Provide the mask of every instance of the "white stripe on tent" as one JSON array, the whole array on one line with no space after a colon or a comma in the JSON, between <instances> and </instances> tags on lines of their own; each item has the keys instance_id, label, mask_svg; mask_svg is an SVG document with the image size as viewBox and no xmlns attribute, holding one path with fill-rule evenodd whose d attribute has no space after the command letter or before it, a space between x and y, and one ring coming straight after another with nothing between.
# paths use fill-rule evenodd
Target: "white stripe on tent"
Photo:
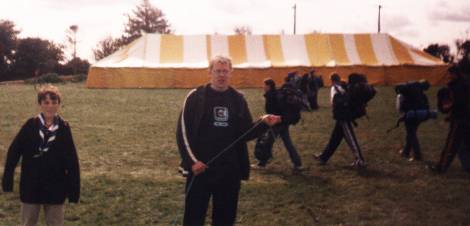
<instances>
[{"instance_id":1,"label":"white stripe on tent","mask_svg":"<svg viewBox=\"0 0 470 226\"><path fill-rule=\"evenodd\" d=\"M281 35L281 45L285 63L288 66L311 66L308 55L307 55L305 39L303 35Z\"/></svg>"},{"instance_id":2,"label":"white stripe on tent","mask_svg":"<svg viewBox=\"0 0 470 226\"><path fill-rule=\"evenodd\" d=\"M160 44L161 36L156 34L147 34L145 38L146 39L144 63L144 67L157 67L160 63Z\"/></svg>"},{"instance_id":3,"label":"white stripe on tent","mask_svg":"<svg viewBox=\"0 0 470 226\"><path fill-rule=\"evenodd\" d=\"M356 45L354 35L350 34L344 34L344 42L347 55L352 65L357 65L362 63L358 54Z\"/></svg>"},{"instance_id":4,"label":"white stripe on tent","mask_svg":"<svg viewBox=\"0 0 470 226\"><path fill-rule=\"evenodd\" d=\"M408 48L408 51L415 64L420 65L436 65L436 62L433 62L433 61L419 55L412 50L412 48Z\"/></svg>"},{"instance_id":5,"label":"white stripe on tent","mask_svg":"<svg viewBox=\"0 0 470 226\"><path fill-rule=\"evenodd\" d=\"M205 35L188 35L183 37L183 63L184 67L197 68L203 68L208 67L207 54L207 44Z\"/></svg>"},{"instance_id":6,"label":"white stripe on tent","mask_svg":"<svg viewBox=\"0 0 470 226\"><path fill-rule=\"evenodd\" d=\"M212 35L211 38L211 57L214 57L218 55L229 56L228 38L227 37L226 35Z\"/></svg>"},{"instance_id":7,"label":"white stripe on tent","mask_svg":"<svg viewBox=\"0 0 470 226\"><path fill-rule=\"evenodd\" d=\"M373 46L374 53L380 65L396 65L398 62L393 52L388 35L384 34L371 34L372 48Z\"/></svg>"},{"instance_id":8,"label":"white stripe on tent","mask_svg":"<svg viewBox=\"0 0 470 226\"><path fill-rule=\"evenodd\" d=\"M128 57L124 61L120 62L117 63L116 66L123 67L141 67L143 66L144 58L143 60L144 55L145 43L145 39L143 38L139 38L141 39L138 39L130 45L127 55Z\"/></svg>"},{"instance_id":9,"label":"white stripe on tent","mask_svg":"<svg viewBox=\"0 0 470 226\"><path fill-rule=\"evenodd\" d=\"M245 36L246 43L247 63L246 67L253 67L264 68L269 67L271 66L270 61L267 60L266 53L264 47L263 40L263 36L261 35L247 35L249 36Z\"/></svg>"}]
</instances>

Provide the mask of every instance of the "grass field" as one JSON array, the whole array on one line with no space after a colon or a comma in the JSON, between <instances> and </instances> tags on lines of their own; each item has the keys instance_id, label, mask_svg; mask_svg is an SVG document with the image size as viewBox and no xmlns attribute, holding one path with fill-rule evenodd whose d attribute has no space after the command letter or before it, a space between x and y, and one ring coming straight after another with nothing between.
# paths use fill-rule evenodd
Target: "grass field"
<instances>
[{"instance_id":1,"label":"grass field","mask_svg":"<svg viewBox=\"0 0 470 226\"><path fill-rule=\"evenodd\" d=\"M328 103L328 91L324 88L320 93L320 111L303 113L303 120L291 129L291 134L304 164L308 169L301 174L293 174L288 156L281 142L277 141L274 147L274 159L266 171L252 171L251 180L243 183L240 198L237 225L252 226L291 225L470 225L470 175L463 172L457 158L446 175L432 175L421 162L408 162L400 158L397 152L404 142L404 126L386 135L386 130L395 124L396 117L393 88L388 87L378 87L379 93L369 106L369 119L360 119L356 132L368 166L367 170L360 172L348 167L354 158L344 142L326 166L318 166L312 154L320 152L327 142L334 123ZM176 216L181 221L184 181L176 172L179 158L175 142L175 130L177 117L183 100L188 90L168 89L122 89L116 90L86 89L83 84L66 84L59 87L63 95L62 116L70 122L80 159L82 178L82 192L80 204L66 206L66 225L171 225ZM28 118L37 114L36 93L32 85L0 86L0 164L2 173L7 149L20 127ZM424 159L436 161L444 142L448 126L441 114L438 120L425 122L418 130ZM15 225L19 223L19 206L18 181L14 193L0 193L0 225ZM264 102L261 89L246 89L245 93L254 117L262 115ZM436 87L427 92L434 106ZM252 162L254 142L250 142L250 155ZM17 167L16 181L19 176Z\"/></svg>"}]
</instances>

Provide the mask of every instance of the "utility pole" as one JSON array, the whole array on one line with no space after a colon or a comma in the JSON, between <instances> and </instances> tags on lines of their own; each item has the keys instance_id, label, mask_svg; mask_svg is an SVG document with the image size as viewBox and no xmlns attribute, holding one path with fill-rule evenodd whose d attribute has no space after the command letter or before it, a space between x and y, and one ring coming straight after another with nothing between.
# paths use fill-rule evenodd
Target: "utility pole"
<instances>
[{"instance_id":1,"label":"utility pole","mask_svg":"<svg viewBox=\"0 0 470 226\"><path fill-rule=\"evenodd\" d=\"M294 11L294 25L293 32L295 36L296 33L296 5L295 3L293 7Z\"/></svg>"},{"instance_id":2,"label":"utility pole","mask_svg":"<svg viewBox=\"0 0 470 226\"><path fill-rule=\"evenodd\" d=\"M380 17L381 13L381 9L382 7L380 4L378 7L378 33L382 32L381 31L381 15Z\"/></svg>"}]
</instances>

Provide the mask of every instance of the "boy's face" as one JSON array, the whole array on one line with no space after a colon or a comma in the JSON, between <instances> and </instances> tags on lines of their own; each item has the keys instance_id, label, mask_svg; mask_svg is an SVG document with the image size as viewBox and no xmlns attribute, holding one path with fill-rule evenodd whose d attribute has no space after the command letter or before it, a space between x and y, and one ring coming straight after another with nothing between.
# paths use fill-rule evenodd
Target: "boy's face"
<instances>
[{"instance_id":1,"label":"boy's face","mask_svg":"<svg viewBox=\"0 0 470 226\"><path fill-rule=\"evenodd\" d=\"M46 95L46 98L41 101L39 105L41 111L45 116L46 117L51 117L55 116L58 112L60 108L60 104L58 99L52 99L51 100L50 95Z\"/></svg>"}]
</instances>

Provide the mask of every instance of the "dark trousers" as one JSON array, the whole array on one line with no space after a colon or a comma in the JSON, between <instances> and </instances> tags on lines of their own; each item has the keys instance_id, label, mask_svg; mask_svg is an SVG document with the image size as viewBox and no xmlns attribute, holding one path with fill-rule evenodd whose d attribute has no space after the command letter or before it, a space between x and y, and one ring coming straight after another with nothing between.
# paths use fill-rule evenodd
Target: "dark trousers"
<instances>
[{"instance_id":1,"label":"dark trousers","mask_svg":"<svg viewBox=\"0 0 470 226\"><path fill-rule=\"evenodd\" d=\"M327 145L322 153L319 157L322 161L326 163L334 153L341 142L344 138L349 147L353 153L357 161L365 162L364 161L361 150L356 138L353 128L352 123L347 121L343 121L337 120L329 141Z\"/></svg>"},{"instance_id":2,"label":"dark trousers","mask_svg":"<svg viewBox=\"0 0 470 226\"><path fill-rule=\"evenodd\" d=\"M262 154L257 156L256 157L259 162L258 164L263 166L267 164L267 162L272 156L272 146L275 141L275 137L280 136L282 140L292 162L295 167L299 167L302 165L300 157L291 139L289 131L289 125L282 124L282 125L274 127L274 129L266 131L266 134L262 135L261 139L266 139L264 140L259 140L256 142L265 142L264 145L263 150L259 150L264 152L266 152Z\"/></svg>"},{"instance_id":3,"label":"dark trousers","mask_svg":"<svg viewBox=\"0 0 470 226\"><path fill-rule=\"evenodd\" d=\"M313 110L317 110L319 107L318 102L317 98L318 100L318 92L314 92L316 93L309 94L308 97L308 101L311 109Z\"/></svg>"},{"instance_id":4,"label":"dark trousers","mask_svg":"<svg viewBox=\"0 0 470 226\"><path fill-rule=\"evenodd\" d=\"M459 122L455 120L451 120L448 134L446 142L444 147L441 153L440 159L438 163L438 167L443 173L447 170L452 162L456 154L458 153L463 168L468 172L470 172L470 123L466 122Z\"/></svg>"},{"instance_id":5,"label":"dark trousers","mask_svg":"<svg viewBox=\"0 0 470 226\"><path fill-rule=\"evenodd\" d=\"M421 158L420 146L419 141L417 135L417 131L420 124L420 122L416 121L405 121L406 135L406 142L403 151L402 155L408 157L410 153L410 150L413 150L414 156L414 158L419 159Z\"/></svg>"},{"instance_id":6,"label":"dark trousers","mask_svg":"<svg viewBox=\"0 0 470 226\"><path fill-rule=\"evenodd\" d=\"M217 172L211 171L216 169L211 169L200 175L196 176L186 196L184 218L183 226L203 226L205 222L205 218L207 211L210 198L212 195L212 225L217 226L229 226L234 225L236 218L239 192L241 183L238 176L230 175L230 173L217 175ZM194 176L188 176L186 186L187 189L193 177Z\"/></svg>"}]
</instances>

